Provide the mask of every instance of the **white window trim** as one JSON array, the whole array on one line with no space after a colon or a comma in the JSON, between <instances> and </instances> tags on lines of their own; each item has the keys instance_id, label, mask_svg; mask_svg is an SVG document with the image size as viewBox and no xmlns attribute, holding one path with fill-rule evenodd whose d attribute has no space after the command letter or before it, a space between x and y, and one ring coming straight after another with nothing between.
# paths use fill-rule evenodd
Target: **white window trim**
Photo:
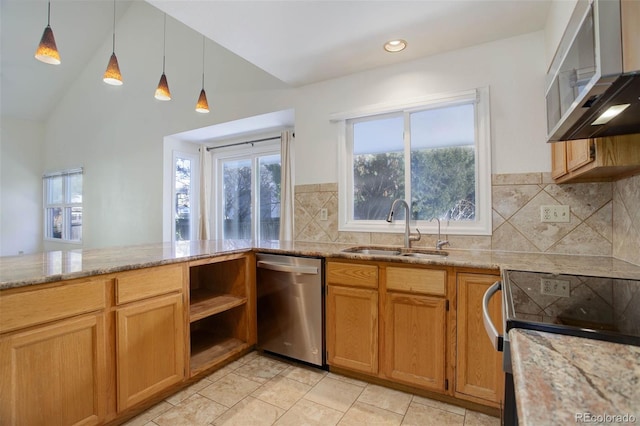
<instances>
[{"instance_id":1,"label":"white window trim","mask_svg":"<svg viewBox=\"0 0 640 426\"><path fill-rule=\"evenodd\" d=\"M338 223L339 231L357 232L404 233L404 221L396 221L389 223L382 221L355 221L350 219L353 215L353 207L348 195L353 189L352 150L347 137L347 120L402 111L409 112L428 109L430 105L441 107L475 99L477 155L476 160L476 197L477 203L476 220L472 222L442 222L440 232L455 235L492 235L491 190L491 145L490 122L490 104L489 87L482 87L477 89L449 94L442 94L418 98L402 103L378 104L347 112L338 113L330 115L330 121L336 124L338 135L338 155L339 177L338 181L339 201ZM414 233L416 226L423 233L434 234L439 230L436 221L411 221L411 228Z\"/></svg>"},{"instance_id":2,"label":"white window trim","mask_svg":"<svg viewBox=\"0 0 640 426\"><path fill-rule=\"evenodd\" d=\"M212 200L212 216L215 224L214 231L215 239L222 239L223 235L223 227L224 223L222 215L223 198L224 194L223 185L223 169L221 166L222 162L250 158L253 170L257 170L257 164L258 158L267 155L281 155L281 143L279 139L274 141L264 142L254 145L243 145L239 147L220 148L213 151L212 162L214 181L214 188L215 196ZM257 214L258 194L256 189L258 184L258 174L253 172L251 186L251 205L252 225L251 238L256 242L259 238L259 230L254 222Z\"/></svg>"},{"instance_id":3,"label":"white window trim","mask_svg":"<svg viewBox=\"0 0 640 426\"><path fill-rule=\"evenodd\" d=\"M43 183L43 229L43 242L50 242L68 244L78 246L82 246L82 238L78 240L71 240L67 234L67 236L63 235L63 238L53 238L47 236L48 228L47 214L46 211L50 208L62 208L63 212L66 208L77 207L83 207L84 199L84 171L82 167L78 167L43 174L43 182L50 178L60 176L64 177L75 174L79 174L82 175L83 181L83 203L65 203L67 202L50 204L47 201L47 195L45 189L45 184ZM68 190L66 180L63 180L63 192L65 199ZM85 227L84 207L83 210L83 219L82 226ZM68 229L63 229L63 234L70 230L70 224Z\"/></svg>"}]
</instances>

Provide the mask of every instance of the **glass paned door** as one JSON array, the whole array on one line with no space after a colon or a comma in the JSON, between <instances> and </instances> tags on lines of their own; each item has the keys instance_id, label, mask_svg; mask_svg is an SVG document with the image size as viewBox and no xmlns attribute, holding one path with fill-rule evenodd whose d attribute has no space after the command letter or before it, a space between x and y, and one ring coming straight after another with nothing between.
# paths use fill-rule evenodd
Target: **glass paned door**
<instances>
[{"instance_id":1,"label":"glass paned door","mask_svg":"<svg viewBox=\"0 0 640 426\"><path fill-rule=\"evenodd\" d=\"M175 196L174 205L175 231L175 241L181 241L192 239L192 192L193 188L192 181L192 160L187 158L176 157L175 164L175 183L174 192Z\"/></svg>"},{"instance_id":2,"label":"glass paned door","mask_svg":"<svg viewBox=\"0 0 640 426\"><path fill-rule=\"evenodd\" d=\"M222 208L223 218L223 239L252 239L251 229L252 219L252 166L250 158L241 160L234 160L224 161L222 165L223 181L223 204Z\"/></svg>"},{"instance_id":3,"label":"glass paned door","mask_svg":"<svg viewBox=\"0 0 640 426\"><path fill-rule=\"evenodd\" d=\"M281 192L281 168L280 155L270 155L258 157L259 169L259 177L258 210L259 212L258 233L261 240L278 240L279 236L280 220Z\"/></svg>"}]
</instances>

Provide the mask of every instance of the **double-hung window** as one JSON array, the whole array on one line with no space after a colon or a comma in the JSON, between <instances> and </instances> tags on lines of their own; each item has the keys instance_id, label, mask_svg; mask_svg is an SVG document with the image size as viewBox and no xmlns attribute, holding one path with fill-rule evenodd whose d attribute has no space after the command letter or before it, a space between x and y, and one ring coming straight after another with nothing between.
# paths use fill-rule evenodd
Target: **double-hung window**
<instances>
[{"instance_id":1,"label":"double-hung window","mask_svg":"<svg viewBox=\"0 0 640 426\"><path fill-rule=\"evenodd\" d=\"M331 120L339 123L341 139L339 177L340 231L400 232L404 224L404 210L394 212L394 223L390 224L385 221L394 199L405 199L410 206L410 218L421 231L433 232L437 226L433 219L440 219L447 234L489 235L491 231L489 104L488 87L465 92L416 100L403 105L379 106L354 112L334 115Z\"/></svg>"},{"instance_id":2,"label":"double-hung window","mask_svg":"<svg viewBox=\"0 0 640 426\"><path fill-rule=\"evenodd\" d=\"M281 194L281 160L279 143L264 142L253 146L247 145L243 148L230 150L222 149L214 151L214 162L216 186L215 209L216 236L220 239L250 239L267 241L279 239Z\"/></svg>"},{"instance_id":3,"label":"double-hung window","mask_svg":"<svg viewBox=\"0 0 640 426\"><path fill-rule=\"evenodd\" d=\"M83 172L81 168L45 174L43 178L44 200L44 238L48 240L78 242L82 242L83 209L82 205L83 191Z\"/></svg>"}]
</instances>

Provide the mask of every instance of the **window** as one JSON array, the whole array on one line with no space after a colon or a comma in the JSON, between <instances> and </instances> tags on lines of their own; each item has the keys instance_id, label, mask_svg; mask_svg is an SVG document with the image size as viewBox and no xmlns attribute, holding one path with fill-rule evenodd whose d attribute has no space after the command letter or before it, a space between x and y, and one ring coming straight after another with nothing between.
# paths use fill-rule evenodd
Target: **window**
<instances>
[{"instance_id":1,"label":"window","mask_svg":"<svg viewBox=\"0 0 640 426\"><path fill-rule=\"evenodd\" d=\"M83 210L82 206L83 188L83 176L82 168L46 174L43 177L44 201L44 238L51 240L81 242L82 236Z\"/></svg>"},{"instance_id":2,"label":"window","mask_svg":"<svg viewBox=\"0 0 640 426\"><path fill-rule=\"evenodd\" d=\"M199 198L197 177L198 175L198 159L196 155L178 152L174 152L173 157L173 230L174 241L195 240L197 236L198 198Z\"/></svg>"},{"instance_id":3,"label":"window","mask_svg":"<svg viewBox=\"0 0 640 426\"><path fill-rule=\"evenodd\" d=\"M385 221L394 198L410 200L410 218L421 230L430 232L436 228L435 217L441 220L447 233L485 235L491 234L489 113L487 88L478 90L417 101L407 105L380 107L364 112L337 115L331 118L340 123L343 142L340 161L340 231L399 232L403 226L404 211L395 212L393 225Z\"/></svg>"},{"instance_id":4,"label":"window","mask_svg":"<svg viewBox=\"0 0 640 426\"><path fill-rule=\"evenodd\" d=\"M279 143L261 143L259 146L230 151L214 152L214 159L216 182L216 200L215 217L217 238L226 239L253 239L266 241L279 239L280 215L280 183L281 164Z\"/></svg>"}]
</instances>

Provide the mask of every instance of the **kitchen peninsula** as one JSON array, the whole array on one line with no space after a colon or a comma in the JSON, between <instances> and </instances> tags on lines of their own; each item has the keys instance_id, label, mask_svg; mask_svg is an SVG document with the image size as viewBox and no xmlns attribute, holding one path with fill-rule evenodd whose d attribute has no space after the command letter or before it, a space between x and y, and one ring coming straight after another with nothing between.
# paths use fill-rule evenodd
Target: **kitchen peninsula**
<instances>
[{"instance_id":1,"label":"kitchen peninsula","mask_svg":"<svg viewBox=\"0 0 640 426\"><path fill-rule=\"evenodd\" d=\"M12 376L14 367L7 354L14 349L40 343L46 332L61 336L77 333L75 342L90 353L96 369L107 373L96 376L95 399L84 401L88 411L80 414L92 424L101 424L128 417L137 410L185 386L200 373L214 369L252 349L255 342L255 252L263 252L322 257L344 264L378 264L393 269L427 268L445 270L454 278L459 271L479 270L497 276L501 268L561 273L575 273L635 279L640 278L640 267L611 257L558 255L470 250L450 250L447 257L430 258L366 255L344 252L346 244L254 242L250 241L195 241L36 254L0 258L0 323L2 360L0 368L3 377ZM236 284L229 284L226 296L198 317L216 315L212 323L229 335L215 336L215 348L208 353L215 361L189 367L189 359L198 348L190 346L189 315L193 282L197 281L199 274L222 276ZM164 375L145 388L137 388L136 364L127 355L135 352L135 346L126 346L138 338L149 344L160 344L156 352L171 360L160 368ZM11 304L16 300L35 300L40 305L28 307L46 315L55 314L58 304L47 298L58 291L68 300L63 306L68 312L49 318L24 318ZM151 319L165 322L163 328L174 330L169 339L148 340L136 330ZM549 386L548 382L538 381L517 394L523 411L531 403L530 396L538 392L533 386ZM514 356L517 383L526 383L526 377L517 375L529 358ZM561 384L552 384L564 402L577 394ZM574 350L591 347L589 340L560 336L555 339L572 339ZM603 363L614 369L638 371L640 364L616 366L616 362L603 359ZM10 406L7 402L1 406L3 412L24 412L29 406ZM13 393L17 384L3 379L2 393ZM637 393L630 393L629 406L640 406ZM91 372L91 368L79 363L78 375ZM456 384L451 383L448 401L455 401L453 394ZM460 307L453 297L452 314ZM45 293L47 297L19 299ZM523 355L532 351L521 346ZM234 330L231 323L244 325ZM446 367L455 370L455 361ZM82 392L92 396L91 388ZM587 378L593 372L584 371Z\"/></svg>"}]
</instances>

